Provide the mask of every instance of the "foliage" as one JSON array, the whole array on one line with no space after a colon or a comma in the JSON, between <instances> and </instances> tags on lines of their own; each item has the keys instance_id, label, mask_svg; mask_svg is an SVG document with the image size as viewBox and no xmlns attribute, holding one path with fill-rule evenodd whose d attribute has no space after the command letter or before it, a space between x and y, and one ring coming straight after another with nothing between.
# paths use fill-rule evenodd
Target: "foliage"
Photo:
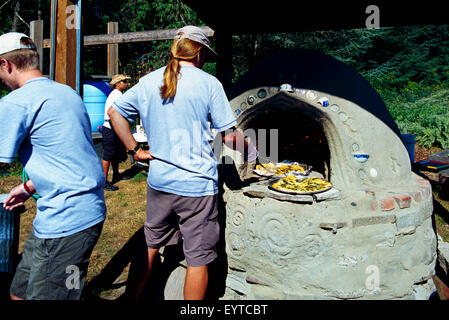
<instances>
[{"instance_id":1,"label":"foliage","mask_svg":"<svg viewBox=\"0 0 449 320\"><path fill-rule=\"evenodd\" d=\"M0 83L0 98L6 95L10 91L9 88L5 87L7 86L5 85L1 82Z\"/></svg>"},{"instance_id":2,"label":"foliage","mask_svg":"<svg viewBox=\"0 0 449 320\"><path fill-rule=\"evenodd\" d=\"M434 146L438 146L444 149L449 149L449 112L448 108L449 96L449 89L444 89L419 99L412 103L404 103L393 105L390 110L398 125L401 132L415 135L417 143L422 146L428 148Z\"/></svg>"},{"instance_id":3,"label":"foliage","mask_svg":"<svg viewBox=\"0 0 449 320\"><path fill-rule=\"evenodd\" d=\"M4 176L21 176L22 174L22 170L23 168L21 163L18 157L17 154L14 160L11 164L5 163L0 163L0 178Z\"/></svg>"},{"instance_id":4,"label":"foliage","mask_svg":"<svg viewBox=\"0 0 449 320\"><path fill-rule=\"evenodd\" d=\"M153 1L137 0L119 1L115 0L107 1L89 0L85 6L94 10L86 10L85 20L94 21L94 23L86 24L85 33L90 34L106 33L108 21L118 21L119 32L129 32L178 28L186 24L197 25L205 25L197 17L194 11L179 0L163 0ZM119 44L119 70L132 76L134 81L149 72L163 66L168 62L171 40L162 40L141 43ZM104 47L85 47L85 61L93 61L86 64L84 72L88 74L103 74L106 67L106 62L98 63L95 57L99 55L105 56L106 52Z\"/></svg>"}]
</instances>

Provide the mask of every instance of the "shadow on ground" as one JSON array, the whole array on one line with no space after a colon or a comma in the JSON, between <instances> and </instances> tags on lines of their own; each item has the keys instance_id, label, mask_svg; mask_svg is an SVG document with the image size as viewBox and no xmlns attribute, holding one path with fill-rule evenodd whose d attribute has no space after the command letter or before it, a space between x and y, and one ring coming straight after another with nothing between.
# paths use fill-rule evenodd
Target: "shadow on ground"
<instances>
[{"instance_id":1,"label":"shadow on ground","mask_svg":"<svg viewBox=\"0 0 449 320\"><path fill-rule=\"evenodd\" d=\"M102 299L100 295L102 291L120 288L135 280L140 271L140 267L145 263L147 258L144 231L142 226L114 256L101 272L84 287L83 299L89 300ZM176 273L177 281L168 282L173 273L180 268L186 268L181 242L176 245L165 246L160 257L155 262L151 273L140 298L144 300L165 300L168 293L172 297L182 298L184 272ZM218 220L220 227L220 239L217 245L217 258L209 266L209 284L206 300L216 300L224 296L227 273L227 258L225 244L226 210L222 195L224 191L223 184L232 190L241 187L242 183L233 164L219 166L219 176L222 177L219 187L218 200ZM130 262L128 277L126 282L115 283ZM127 286L124 293L117 299L128 299Z\"/></svg>"}]
</instances>

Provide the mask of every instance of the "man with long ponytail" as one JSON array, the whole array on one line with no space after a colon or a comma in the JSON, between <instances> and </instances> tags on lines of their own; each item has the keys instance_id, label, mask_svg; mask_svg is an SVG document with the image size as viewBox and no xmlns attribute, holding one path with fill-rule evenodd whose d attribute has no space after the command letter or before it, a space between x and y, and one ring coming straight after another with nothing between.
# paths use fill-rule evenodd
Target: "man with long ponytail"
<instances>
[{"instance_id":1,"label":"man with long ponytail","mask_svg":"<svg viewBox=\"0 0 449 320\"><path fill-rule=\"evenodd\" d=\"M193 26L186 26L179 29L170 49L171 58L167 65L146 75L113 104L108 113L115 130L130 154L138 161L151 160L147 183L147 217L144 226L146 243L148 250L148 262L136 283L130 283L127 289L130 298L138 298L152 267L154 260L162 246L178 243L182 239L187 268L184 290L184 299L204 300L208 283L208 265L217 257L216 246L219 239L219 232L217 203L218 183L217 163L212 148L213 135L211 129L221 132L233 128L236 124L236 118L231 108L221 83L213 76L201 70L205 63L216 58L216 53L210 48L208 38L200 28ZM243 135L237 132L233 132L222 139L227 145L244 146L246 150L238 150L245 155L247 161L254 161L257 156L257 150L245 141ZM144 150L139 148L130 131L128 121L134 121L138 115L142 121L148 138L149 150Z\"/></svg>"}]
</instances>

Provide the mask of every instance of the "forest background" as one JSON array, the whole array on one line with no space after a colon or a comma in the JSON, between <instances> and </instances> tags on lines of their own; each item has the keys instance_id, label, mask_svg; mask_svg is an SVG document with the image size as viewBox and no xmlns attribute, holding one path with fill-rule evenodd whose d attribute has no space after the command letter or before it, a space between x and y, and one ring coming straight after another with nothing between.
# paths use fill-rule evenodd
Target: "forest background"
<instances>
[{"instance_id":1,"label":"forest background","mask_svg":"<svg viewBox=\"0 0 449 320\"><path fill-rule=\"evenodd\" d=\"M300 48L316 50L331 56L354 68L371 83L386 103L387 107L402 133L414 134L418 145L425 148L437 147L443 149L449 149L449 25L426 25L422 26L387 27L378 29L362 29L307 32L240 35L233 36L233 55L232 59L234 70L233 82L259 62L281 48ZM180 0L155 0L151 1L139 0L83 0L83 35L105 34L108 22L118 22L120 32L148 31L181 27L186 24L201 26L206 24L199 19L194 11ZM134 83L143 75L166 64L169 58L167 53L171 40L123 44L119 44L119 71L131 75ZM0 7L0 34L11 31L16 31L29 34L29 23L33 20L44 20L44 38L50 38L50 0L4 0ZM102 46L85 46L83 53L85 75L106 75L106 45ZM44 74L48 74L49 49L44 49ZM205 70L212 74L216 74L215 64L206 64ZM0 83L0 97L8 93L8 89ZM14 167L9 167L6 171L15 171Z\"/></svg>"}]
</instances>

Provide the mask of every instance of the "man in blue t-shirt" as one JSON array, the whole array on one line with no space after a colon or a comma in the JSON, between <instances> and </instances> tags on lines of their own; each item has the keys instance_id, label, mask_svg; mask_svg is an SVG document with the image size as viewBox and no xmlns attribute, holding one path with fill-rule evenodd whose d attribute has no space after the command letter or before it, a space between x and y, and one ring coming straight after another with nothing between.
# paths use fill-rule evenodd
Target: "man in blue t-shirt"
<instances>
[{"instance_id":1,"label":"man in blue t-shirt","mask_svg":"<svg viewBox=\"0 0 449 320\"><path fill-rule=\"evenodd\" d=\"M127 290L130 298L137 298L150 272L152 264L161 246L175 243L182 236L187 268L184 290L184 299L204 299L208 282L208 265L217 257L216 246L219 236L217 200L218 186L217 162L212 147L213 137L211 128L221 133L236 126L236 117L231 108L221 84L215 77L201 70L205 62L216 53L209 47L208 39L199 27L187 26L178 31L171 48L171 59L167 66L154 71L140 79L138 83L113 103L108 112L115 130L129 152L137 160L151 160L148 177L147 208L147 217L144 227L146 243L148 248L148 264L141 277L134 286L130 282ZM245 147L240 150L248 162L255 161L257 152L252 144L245 140L241 133L234 131L224 135L223 140L227 145ZM139 148L129 129L128 121L132 121L140 116L147 135L150 151Z\"/></svg>"},{"instance_id":2,"label":"man in blue t-shirt","mask_svg":"<svg viewBox=\"0 0 449 320\"><path fill-rule=\"evenodd\" d=\"M0 78L12 91L0 100L0 162L11 163L17 153L30 180L12 189L2 206L9 211L22 204L35 192L39 195L33 229L26 243L10 289L11 299L79 299L83 288L90 256L101 232L106 213L103 186L105 181L100 160L95 152L91 136L90 123L86 109L79 95L68 86L60 84L43 77L39 69L39 57L34 44L25 34L12 32L0 36Z\"/></svg>"}]
</instances>

